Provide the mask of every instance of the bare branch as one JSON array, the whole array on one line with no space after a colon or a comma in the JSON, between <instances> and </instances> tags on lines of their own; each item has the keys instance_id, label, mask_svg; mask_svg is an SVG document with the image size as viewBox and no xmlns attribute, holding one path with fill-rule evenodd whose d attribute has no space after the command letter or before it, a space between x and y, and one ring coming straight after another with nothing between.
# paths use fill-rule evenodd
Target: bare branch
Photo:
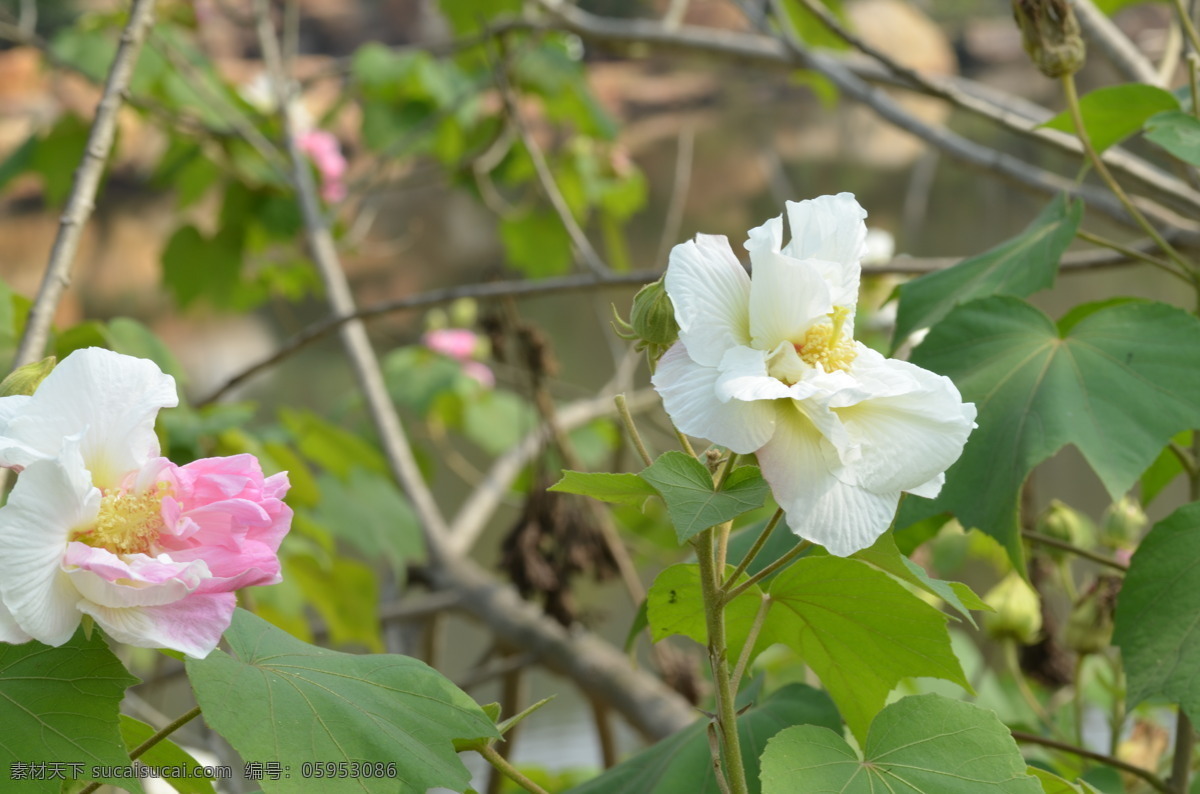
<instances>
[{"instance_id":1,"label":"bare branch","mask_svg":"<svg viewBox=\"0 0 1200 794\"><path fill-rule=\"evenodd\" d=\"M105 164L112 149L118 113L153 15L155 0L135 0L117 50L90 130L83 157L77 169L38 294L31 307L26 325L13 362L14 368L27 364L41 357L46 344L52 319L70 276L84 226L91 214Z\"/></svg>"},{"instance_id":2,"label":"bare branch","mask_svg":"<svg viewBox=\"0 0 1200 794\"><path fill-rule=\"evenodd\" d=\"M272 82L283 122L286 147L290 160L291 177L303 216L308 244L335 314L348 316L355 314L356 306L325 217L320 206L312 173L298 143L292 88L285 73L270 13L269 0L256 0L255 11L259 41ZM443 516L420 472L384 383L383 375L362 321L356 318L343 323L339 331L393 475L408 496L420 520L430 556L436 561L442 553L447 528Z\"/></svg>"}]
</instances>

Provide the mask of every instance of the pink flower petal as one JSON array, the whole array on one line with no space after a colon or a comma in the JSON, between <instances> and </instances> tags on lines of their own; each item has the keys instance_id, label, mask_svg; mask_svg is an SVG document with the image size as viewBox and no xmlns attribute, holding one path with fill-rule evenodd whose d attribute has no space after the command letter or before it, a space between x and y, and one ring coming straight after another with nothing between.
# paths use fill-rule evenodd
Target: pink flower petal
<instances>
[{"instance_id":1,"label":"pink flower petal","mask_svg":"<svg viewBox=\"0 0 1200 794\"><path fill-rule=\"evenodd\" d=\"M176 650L198 659L206 657L216 646L225 630L229 627L236 604L236 597L232 592L211 594L194 594L175 603L157 606L114 608L83 601L78 604L80 612L91 615L105 632L118 641L137 646L154 648L163 647Z\"/></svg>"}]
</instances>

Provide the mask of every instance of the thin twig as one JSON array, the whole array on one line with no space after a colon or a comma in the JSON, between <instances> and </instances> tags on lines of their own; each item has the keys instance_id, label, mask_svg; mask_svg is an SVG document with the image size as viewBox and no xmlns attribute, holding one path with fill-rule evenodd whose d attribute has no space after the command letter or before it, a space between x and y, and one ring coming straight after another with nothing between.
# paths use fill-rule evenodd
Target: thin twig
<instances>
[{"instance_id":1,"label":"thin twig","mask_svg":"<svg viewBox=\"0 0 1200 794\"><path fill-rule=\"evenodd\" d=\"M578 223L559 188L542 150L525 123L520 113L517 99L508 80L505 64L499 64L494 70L498 87L508 119L515 128L532 161L539 183L588 269L599 275L607 275L612 271L599 255Z\"/></svg>"},{"instance_id":2,"label":"thin twig","mask_svg":"<svg viewBox=\"0 0 1200 794\"><path fill-rule=\"evenodd\" d=\"M773 602L769 593L761 593L761 602L732 675L731 680L735 687L739 685L743 677L751 656L753 648L764 624L766 616Z\"/></svg>"},{"instance_id":3,"label":"thin twig","mask_svg":"<svg viewBox=\"0 0 1200 794\"><path fill-rule=\"evenodd\" d=\"M1074 545L1068 542L1042 534L1036 531L1023 529L1021 533L1022 537L1039 544L1063 550L1096 563L1124 572L1128 571L1128 565L1117 560L1089 550Z\"/></svg>"},{"instance_id":4,"label":"thin twig","mask_svg":"<svg viewBox=\"0 0 1200 794\"><path fill-rule=\"evenodd\" d=\"M129 757L132 762L137 759L201 713L201 708L197 705L148 738L129 752ZM80 790L79 794L90 794L98 790L103 783L98 780L89 784Z\"/></svg>"},{"instance_id":5,"label":"thin twig","mask_svg":"<svg viewBox=\"0 0 1200 794\"><path fill-rule=\"evenodd\" d=\"M1098 762L1141 778L1158 791L1168 794L1173 794L1164 781L1149 771L1109 755L1099 753L1061 741L1039 735L1012 729L1011 734L1016 741L1029 744L1035 744L1047 747Z\"/></svg>"},{"instance_id":6,"label":"thin twig","mask_svg":"<svg viewBox=\"0 0 1200 794\"><path fill-rule=\"evenodd\" d=\"M1153 65L1126 34L1103 12L1090 0L1072 0L1072 5L1081 27L1090 40L1103 52L1113 66L1129 81L1149 84L1164 87Z\"/></svg>"},{"instance_id":7,"label":"thin twig","mask_svg":"<svg viewBox=\"0 0 1200 794\"><path fill-rule=\"evenodd\" d=\"M46 344L52 319L70 276L84 226L91 215L102 175L114 141L118 112L133 74L137 58L153 18L155 0L134 0L103 90L88 137L83 157L77 169L38 294L30 308L25 328L13 360L14 369L41 358Z\"/></svg>"},{"instance_id":8,"label":"thin twig","mask_svg":"<svg viewBox=\"0 0 1200 794\"><path fill-rule=\"evenodd\" d=\"M286 147L290 160L291 179L302 211L309 248L322 278L331 308L337 315L353 315L356 309L348 281L342 268L327 221L321 210L312 173L298 143L291 87L284 72L268 0L257 0L254 5L258 38L271 79L283 122ZM443 549L447 532L446 522L419 470L383 380L383 375L362 321L351 320L338 329L394 477L409 498L420 521L429 553L435 564Z\"/></svg>"},{"instance_id":9,"label":"thin twig","mask_svg":"<svg viewBox=\"0 0 1200 794\"><path fill-rule=\"evenodd\" d=\"M1095 245L1111 249L1128 257L1132 260L1137 260L1157 268L1190 284L1191 280L1187 275L1171 264L1148 253L1142 252L1119 243L1081 229L1076 231L1076 236Z\"/></svg>"}]
</instances>

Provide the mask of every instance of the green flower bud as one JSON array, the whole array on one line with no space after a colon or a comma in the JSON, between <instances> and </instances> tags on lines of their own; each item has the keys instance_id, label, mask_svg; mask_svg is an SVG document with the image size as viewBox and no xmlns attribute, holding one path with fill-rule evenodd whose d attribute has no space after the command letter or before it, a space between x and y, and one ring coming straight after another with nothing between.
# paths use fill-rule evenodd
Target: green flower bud
<instances>
[{"instance_id":1,"label":"green flower bud","mask_svg":"<svg viewBox=\"0 0 1200 794\"><path fill-rule=\"evenodd\" d=\"M1100 653L1110 645L1113 631L1116 600L1120 587L1120 578L1113 576L1101 576L1077 602L1070 613L1065 634L1065 645L1078 654L1089 654Z\"/></svg>"},{"instance_id":2,"label":"green flower bud","mask_svg":"<svg viewBox=\"0 0 1200 794\"><path fill-rule=\"evenodd\" d=\"M16 395L32 395L40 384L50 373L56 364L56 359L53 355L38 361L22 366L13 371L0 382L0 397L4 397Z\"/></svg>"},{"instance_id":3,"label":"green flower bud","mask_svg":"<svg viewBox=\"0 0 1200 794\"><path fill-rule=\"evenodd\" d=\"M615 324L618 335L625 339L638 340L637 350L648 350L652 360L657 360L677 339L679 330L671 300L661 279L643 287L634 297L630 319L627 323L617 315Z\"/></svg>"},{"instance_id":4,"label":"green flower bud","mask_svg":"<svg viewBox=\"0 0 1200 794\"><path fill-rule=\"evenodd\" d=\"M1036 531L1049 537L1066 542L1078 547L1088 549L1093 548L1095 541L1095 530L1088 518L1059 500L1054 499L1038 519ZM1044 550L1052 559L1061 560L1066 556L1067 552L1047 545Z\"/></svg>"},{"instance_id":5,"label":"green flower bud","mask_svg":"<svg viewBox=\"0 0 1200 794\"><path fill-rule=\"evenodd\" d=\"M473 328L478 320L478 304L473 298L463 297L455 300L449 305L449 316L451 326L463 328Z\"/></svg>"},{"instance_id":6,"label":"green flower bud","mask_svg":"<svg viewBox=\"0 0 1200 794\"><path fill-rule=\"evenodd\" d=\"M1024 49L1041 72L1048 77L1055 78L1076 73L1084 63L1086 51L1078 23L1068 0L1012 0L1013 15L1022 34Z\"/></svg>"},{"instance_id":7,"label":"green flower bud","mask_svg":"<svg viewBox=\"0 0 1200 794\"><path fill-rule=\"evenodd\" d=\"M1101 523L1100 541L1104 546L1115 549L1129 549L1136 545L1149 522L1137 499L1127 494L1104 511Z\"/></svg>"},{"instance_id":8,"label":"green flower bud","mask_svg":"<svg viewBox=\"0 0 1200 794\"><path fill-rule=\"evenodd\" d=\"M1042 618L1039 595L1028 583L1013 571L984 596L984 600L994 611L983 615L984 629L995 639L1014 639L1023 644L1035 643L1042 627Z\"/></svg>"}]
</instances>

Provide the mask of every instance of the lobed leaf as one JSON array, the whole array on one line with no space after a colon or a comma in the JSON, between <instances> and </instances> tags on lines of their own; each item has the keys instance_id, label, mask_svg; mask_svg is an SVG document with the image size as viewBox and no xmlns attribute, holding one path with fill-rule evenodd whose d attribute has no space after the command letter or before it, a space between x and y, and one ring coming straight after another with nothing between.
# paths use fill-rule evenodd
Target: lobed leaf
<instances>
[{"instance_id":1,"label":"lobed leaf","mask_svg":"<svg viewBox=\"0 0 1200 794\"><path fill-rule=\"evenodd\" d=\"M704 530L761 506L769 492L769 487L756 467L749 466L736 468L730 475L721 490L717 491L710 472L700 461L682 452L674 451L663 454L639 475L655 489L665 502L679 541L684 542Z\"/></svg>"}]
</instances>

